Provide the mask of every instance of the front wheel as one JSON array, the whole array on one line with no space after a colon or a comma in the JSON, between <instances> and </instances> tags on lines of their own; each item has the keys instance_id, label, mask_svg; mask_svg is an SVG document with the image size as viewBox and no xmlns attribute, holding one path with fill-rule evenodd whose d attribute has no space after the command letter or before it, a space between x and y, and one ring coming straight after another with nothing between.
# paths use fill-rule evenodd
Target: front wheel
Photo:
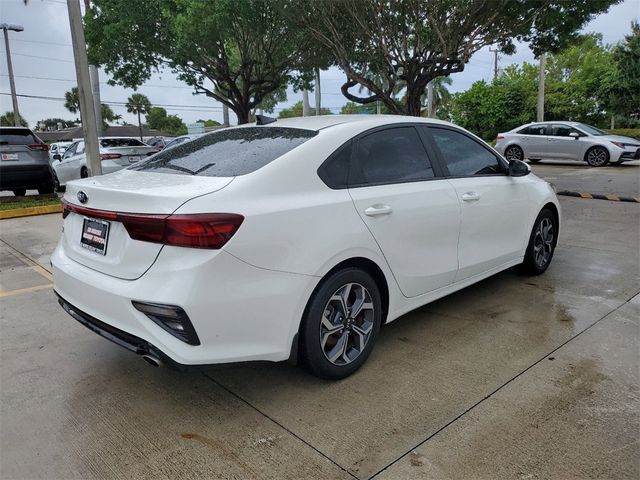
<instances>
[{"instance_id":1,"label":"front wheel","mask_svg":"<svg viewBox=\"0 0 640 480\"><path fill-rule=\"evenodd\" d=\"M360 368L366 361L374 346L380 327L382 316L382 306L381 297L377 284L367 272L356 268L347 268L336 272L324 280L320 288L316 291L311 299L302 322L301 328L303 356L307 367L316 376L329 379L338 379L347 377Z\"/></svg>"},{"instance_id":2,"label":"front wheel","mask_svg":"<svg viewBox=\"0 0 640 480\"><path fill-rule=\"evenodd\" d=\"M609 153L606 148L600 146L596 146L591 148L586 152L585 156L585 160L589 166L594 167L599 167L607 165L609 162Z\"/></svg>"},{"instance_id":3,"label":"front wheel","mask_svg":"<svg viewBox=\"0 0 640 480\"><path fill-rule=\"evenodd\" d=\"M531 275L539 275L545 272L552 260L557 241L558 222L554 214L548 209L543 209L537 217L532 231L530 237L524 260L520 267L521 272Z\"/></svg>"}]
</instances>

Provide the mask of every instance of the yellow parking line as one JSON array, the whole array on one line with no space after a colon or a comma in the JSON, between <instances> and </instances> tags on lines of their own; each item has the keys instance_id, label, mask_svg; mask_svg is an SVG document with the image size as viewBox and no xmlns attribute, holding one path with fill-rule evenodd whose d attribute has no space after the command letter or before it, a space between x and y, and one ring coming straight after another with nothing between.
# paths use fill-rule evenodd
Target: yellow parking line
<instances>
[{"instance_id":1,"label":"yellow parking line","mask_svg":"<svg viewBox=\"0 0 640 480\"><path fill-rule=\"evenodd\" d=\"M52 288L54 284L46 284L42 285L13 290L8 291L0 290L0 298L22 294Z\"/></svg>"}]
</instances>

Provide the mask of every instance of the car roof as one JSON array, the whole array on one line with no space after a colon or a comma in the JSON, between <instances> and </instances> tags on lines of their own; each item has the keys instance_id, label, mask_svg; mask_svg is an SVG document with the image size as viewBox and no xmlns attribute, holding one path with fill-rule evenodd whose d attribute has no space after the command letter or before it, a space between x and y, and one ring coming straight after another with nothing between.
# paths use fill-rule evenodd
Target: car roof
<instances>
[{"instance_id":1,"label":"car roof","mask_svg":"<svg viewBox=\"0 0 640 480\"><path fill-rule=\"evenodd\" d=\"M261 127L280 127L297 128L318 131L339 125L360 123L370 128L372 127L404 122L440 124L450 124L447 122L439 120L420 117L396 115L384 115L356 114L354 115L326 115L278 119L274 122L267 124ZM246 126L255 126L255 124L249 124Z\"/></svg>"}]
</instances>

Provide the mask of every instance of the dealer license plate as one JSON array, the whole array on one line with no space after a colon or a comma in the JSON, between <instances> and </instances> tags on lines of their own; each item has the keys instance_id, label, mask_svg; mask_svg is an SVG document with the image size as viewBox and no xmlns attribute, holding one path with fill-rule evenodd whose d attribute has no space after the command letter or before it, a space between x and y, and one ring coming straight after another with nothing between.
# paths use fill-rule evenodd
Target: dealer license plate
<instances>
[{"instance_id":1,"label":"dealer license plate","mask_svg":"<svg viewBox=\"0 0 640 480\"><path fill-rule=\"evenodd\" d=\"M85 218L83 224L81 240L81 246L99 254L105 255L107 251L107 246L110 224L109 222L90 218Z\"/></svg>"}]
</instances>

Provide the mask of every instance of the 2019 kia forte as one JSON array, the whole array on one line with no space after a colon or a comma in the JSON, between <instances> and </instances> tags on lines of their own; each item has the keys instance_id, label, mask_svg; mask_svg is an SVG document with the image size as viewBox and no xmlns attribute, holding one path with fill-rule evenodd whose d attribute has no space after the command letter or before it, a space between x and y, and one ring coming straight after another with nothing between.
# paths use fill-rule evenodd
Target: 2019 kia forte
<instances>
[{"instance_id":1,"label":"2019 kia forte","mask_svg":"<svg viewBox=\"0 0 640 480\"><path fill-rule=\"evenodd\" d=\"M65 196L63 235L52 257L55 290L64 309L80 322L105 337L141 355L153 364L195 365L256 360L282 361L293 357L305 363L314 374L328 378L343 378L358 369L372 352L381 325L409 311L508 268L518 266L532 274L544 273L551 261L559 234L560 208L550 184L534 176L523 161L508 162L484 142L461 128L440 121L398 116L333 116L281 120L220 130L166 150L113 174L69 182Z\"/></svg>"}]
</instances>

